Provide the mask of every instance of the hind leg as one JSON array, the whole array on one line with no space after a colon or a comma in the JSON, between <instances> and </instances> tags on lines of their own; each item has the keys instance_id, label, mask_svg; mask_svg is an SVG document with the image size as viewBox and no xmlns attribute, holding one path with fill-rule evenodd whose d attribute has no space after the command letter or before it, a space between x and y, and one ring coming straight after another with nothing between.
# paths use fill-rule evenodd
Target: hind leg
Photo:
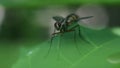
<instances>
[{"instance_id":1,"label":"hind leg","mask_svg":"<svg viewBox=\"0 0 120 68\"><path fill-rule=\"evenodd\" d=\"M78 27L79 32L78 32L80 39L81 39L86 42L89 43L84 37L81 33L80 27Z\"/></svg>"},{"instance_id":2,"label":"hind leg","mask_svg":"<svg viewBox=\"0 0 120 68\"><path fill-rule=\"evenodd\" d=\"M76 48L79 53L80 54L81 54L79 50L79 48L77 42L76 33L76 29L74 32L74 40Z\"/></svg>"}]
</instances>

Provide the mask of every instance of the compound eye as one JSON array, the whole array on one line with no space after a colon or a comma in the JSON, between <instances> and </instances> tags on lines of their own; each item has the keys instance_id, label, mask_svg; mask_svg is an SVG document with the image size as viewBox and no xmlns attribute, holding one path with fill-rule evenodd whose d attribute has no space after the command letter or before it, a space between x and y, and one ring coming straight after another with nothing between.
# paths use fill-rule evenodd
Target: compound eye
<instances>
[{"instance_id":1,"label":"compound eye","mask_svg":"<svg viewBox=\"0 0 120 68\"><path fill-rule=\"evenodd\" d=\"M54 25L57 30L60 30L61 24L57 22L54 24Z\"/></svg>"},{"instance_id":2,"label":"compound eye","mask_svg":"<svg viewBox=\"0 0 120 68\"><path fill-rule=\"evenodd\" d=\"M59 28L59 23L56 24L57 28Z\"/></svg>"}]
</instances>

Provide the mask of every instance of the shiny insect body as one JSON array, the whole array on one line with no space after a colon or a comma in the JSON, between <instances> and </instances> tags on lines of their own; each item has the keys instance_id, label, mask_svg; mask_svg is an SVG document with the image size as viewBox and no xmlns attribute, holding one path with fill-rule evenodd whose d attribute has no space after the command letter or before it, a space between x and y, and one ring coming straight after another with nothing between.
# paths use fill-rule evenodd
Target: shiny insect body
<instances>
[{"instance_id":1,"label":"shiny insect body","mask_svg":"<svg viewBox=\"0 0 120 68\"><path fill-rule=\"evenodd\" d=\"M89 43L90 45L89 37L88 40L84 38L84 35L82 35L81 30L81 26L83 26L83 27L95 30L100 30L106 28L107 24L108 26L109 18L105 8L104 7L100 5L88 4L82 4L84 5L74 7L76 6L70 7L68 9L68 6L49 6L47 7L43 10L38 11L40 15L39 16L39 17L38 21L42 22L44 22L40 24L48 28L49 26L50 33L51 35L51 30L52 32L54 27L54 32L53 32L51 37L50 40L51 44L50 42L50 47L48 52L49 54L51 47L53 38L54 39L57 35L58 39L59 37L58 44L58 51L60 47L59 47L61 44L60 45L61 36L63 36L66 32L67 34L65 35L74 34L74 38L70 38L74 40L75 43L75 40L78 41L76 37L76 40L75 37L76 33L80 35L79 36L80 39L85 41ZM62 16L57 16L60 15ZM53 16L53 21L52 19ZM77 47L76 43L75 44ZM55 20L55 24L54 22ZM38 15L37 16L38 18ZM49 24L46 24L47 23Z\"/></svg>"},{"instance_id":2,"label":"shiny insect body","mask_svg":"<svg viewBox=\"0 0 120 68\"><path fill-rule=\"evenodd\" d=\"M78 23L79 21L84 19L92 18L93 16L83 17L81 18L77 15L73 13L68 15L65 19L64 17L61 16L55 16L53 18L56 22L54 23L54 28L55 28L54 33L52 34L52 37L51 37L51 43L50 43L50 47L48 52L50 52L51 47L53 39L55 37L55 35L61 34L60 36L62 36L62 34L66 33L66 32L71 32L71 31L74 31L74 39L76 44L75 35L77 35L75 34L75 29L78 28L79 31L79 36L82 40L86 41L83 36L81 35L81 32L80 32L80 25ZM58 32L55 32L56 29ZM49 53L48 54L49 54Z\"/></svg>"},{"instance_id":3,"label":"shiny insect body","mask_svg":"<svg viewBox=\"0 0 120 68\"><path fill-rule=\"evenodd\" d=\"M94 16L83 17L81 18L77 15L73 13L69 15L65 18L64 18L61 16L54 16L53 19L57 22L53 24L55 25L54 26L55 30L60 31L55 33L55 31L52 35L58 34L61 33L69 32L74 31L74 29L78 27L79 29L79 37L80 35L80 25L78 23L79 21L85 19L91 18Z\"/></svg>"}]
</instances>

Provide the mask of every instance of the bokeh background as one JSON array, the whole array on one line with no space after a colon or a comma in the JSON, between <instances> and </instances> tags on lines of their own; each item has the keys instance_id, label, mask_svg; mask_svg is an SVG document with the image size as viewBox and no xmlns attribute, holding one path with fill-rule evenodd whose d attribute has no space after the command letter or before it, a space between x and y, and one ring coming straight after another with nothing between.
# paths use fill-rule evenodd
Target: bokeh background
<instances>
[{"instance_id":1,"label":"bokeh background","mask_svg":"<svg viewBox=\"0 0 120 68\"><path fill-rule=\"evenodd\" d=\"M119 1L116 0L112 1L102 1L104 0L98 1L91 1L93 2L87 1L82 1L76 0L78 1L67 0L63 1L63 0L59 1L55 0L56 1L39 1L15 0L7 1L3 0L5 1L1 1L0 10L0 68L89 68L119 68L120 66L120 18L120 8ZM88 43L81 39L76 34L77 44L78 47L76 49L76 44L73 38L73 32L67 33L61 38L61 41L59 41L59 36L54 39L50 53L46 56L50 47L50 37L51 31L53 27L54 22L50 23L51 22L41 22L43 21L47 21L50 15L41 13L41 11L45 12L43 11L49 12L46 7L53 6L65 6L68 10L73 11L74 11L81 6L89 2L92 4L98 4L104 8L108 16L109 20L107 25L105 29L101 30L93 30L85 27L81 27L81 29L83 36L91 43ZM54 11L54 10L55 9L51 10ZM41 18L44 17L44 19Z\"/></svg>"}]
</instances>

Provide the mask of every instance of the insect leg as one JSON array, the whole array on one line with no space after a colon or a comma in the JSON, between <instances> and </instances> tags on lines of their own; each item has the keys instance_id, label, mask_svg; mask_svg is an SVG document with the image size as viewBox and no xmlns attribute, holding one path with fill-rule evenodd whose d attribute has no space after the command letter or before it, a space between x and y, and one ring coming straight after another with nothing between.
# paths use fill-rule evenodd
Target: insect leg
<instances>
[{"instance_id":1,"label":"insect leg","mask_svg":"<svg viewBox=\"0 0 120 68\"><path fill-rule=\"evenodd\" d=\"M59 37L58 45L57 49L58 53L57 52L58 56L58 60L59 59L60 53L61 41L62 34L60 34Z\"/></svg>"},{"instance_id":2,"label":"insect leg","mask_svg":"<svg viewBox=\"0 0 120 68\"><path fill-rule=\"evenodd\" d=\"M79 37L84 41L88 43L89 43L83 36L81 33L80 26L78 27L79 33Z\"/></svg>"},{"instance_id":3,"label":"insect leg","mask_svg":"<svg viewBox=\"0 0 120 68\"><path fill-rule=\"evenodd\" d=\"M53 40L55 36L55 35L52 34L52 37L50 39L50 46L48 50L48 52L45 57L47 57L49 55L52 45ZM55 34L55 30L54 28L54 32Z\"/></svg>"},{"instance_id":4,"label":"insect leg","mask_svg":"<svg viewBox=\"0 0 120 68\"><path fill-rule=\"evenodd\" d=\"M76 35L76 30L74 30L74 40L76 48L80 55L80 53L79 48L77 44Z\"/></svg>"}]
</instances>

